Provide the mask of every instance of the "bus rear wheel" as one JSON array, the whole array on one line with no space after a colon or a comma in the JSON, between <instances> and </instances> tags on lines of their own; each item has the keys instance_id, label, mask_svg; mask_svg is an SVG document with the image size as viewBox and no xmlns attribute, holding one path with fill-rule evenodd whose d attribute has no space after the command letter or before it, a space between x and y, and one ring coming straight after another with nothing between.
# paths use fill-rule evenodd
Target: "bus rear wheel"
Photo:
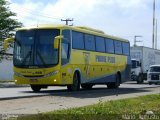
<instances>
[{"instance_id":1,"label":"bus rear wheel","mask_svg":"<svg viewBox=\"0 0 160 120\"><path fill-rule=\"evenodd\" d=\"M73 80L73 84L69 85L67 85L67 87L68 91L76 91L80 90L80 82L79 78L78 73L74 73Z\"/></svg>"},{"instance_id":2,"label":"bus rear wheel","mask_svg":"<svg viewBox=\"0 0 160 120\"><path fill-rule=\"evenodd\" d=\"M115 88L115 89L119 88L120 84L120 75L118 74L117 73L115 82L111 83L107 83L107 87L110 89Z\"/></svg>"},{"instance_id":3,"label":"bus rear wheel","mask_svg":"<svg viewBox=\"0 0 160 120\"><path fill-rule=\"evenodd\" d=\"M84 89L90 89L94 86L91 84L81 84L81 87Z\"/></svg>"},{"instance_id":4,"label":"bus rear wheel","mask_svg":"<svg viewBox=\"0 0 160 120\"><path fill-rule=\"evenodd\" d=\"M41 90L41 86L39 85L30 85L32 90L35 92L39 92Z\"/></svg>"}]
</instances>

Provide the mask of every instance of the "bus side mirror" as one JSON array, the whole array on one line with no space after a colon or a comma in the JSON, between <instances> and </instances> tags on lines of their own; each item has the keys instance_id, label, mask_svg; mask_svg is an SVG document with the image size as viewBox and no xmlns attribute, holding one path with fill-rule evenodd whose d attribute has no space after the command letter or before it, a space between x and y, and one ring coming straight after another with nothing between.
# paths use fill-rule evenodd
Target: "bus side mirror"
<instances>
[{"instance_id":1,"label":"bus side mirror","mask_svg":"<svg viewBox=\"0 0 160 120\"><path fill-rule=\"evenodd\" d=\"M56 36L54 40L54 49L58 49L59 45L59 41L64 38L62 37L64 36Z\"/></svg>"},{"instance_id":2,"label":"bus side mirror","mask_svg":"<svg viewBox=\"0 0 160 120\"><path fill-rule=\"evenodd\" d=\"M6 38L4 41L4 42L3 46L5 51L7 50L9 46L9 42L14 42L14 38Z\"/></svg>"}]
</instances>

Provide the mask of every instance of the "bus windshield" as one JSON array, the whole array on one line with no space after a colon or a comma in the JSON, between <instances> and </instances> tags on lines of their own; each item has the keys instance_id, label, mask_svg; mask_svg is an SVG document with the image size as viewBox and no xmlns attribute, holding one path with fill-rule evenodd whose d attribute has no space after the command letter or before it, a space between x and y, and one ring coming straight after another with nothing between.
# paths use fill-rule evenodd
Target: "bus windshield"
<instances>
[{"instance_id":1,"label":"bus windshield","mask_svg":"<svg viewBox=\"0 0 160 120\"><path fill-rule=\"evenodd\" d=\"M54 38L60 34L60 31L56 29L49 29L51 30L45 29L41 29L43 30L37 29L33 29L35 30L27 30L17 31L15 39L14 54L14 65L18 67L49 67L58 64L58 50L53 48L54 42Z\"/></svg>"}]
</instances>

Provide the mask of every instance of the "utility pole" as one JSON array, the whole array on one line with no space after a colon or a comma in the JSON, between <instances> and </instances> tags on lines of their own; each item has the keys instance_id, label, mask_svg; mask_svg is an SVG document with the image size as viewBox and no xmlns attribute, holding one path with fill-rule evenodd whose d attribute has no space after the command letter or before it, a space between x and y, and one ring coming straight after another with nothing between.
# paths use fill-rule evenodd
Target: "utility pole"
<instances>
[{"instance_id":1,"label":"utility pole","mask_svg":"<svg viewBox=\"0 0 160 120\"><path fill-rule=\"evenodd\" d=\"M156 22L155 31L155 49L157 49L157 33L158 27L157 29L158 23L157 19L156 18Z\"/></svg>"},{"instance_id":2,"label":"utility pole","mask_svg":"<svg viewBox=\"0 0 160 120\"><path fill-rule=\"evenodd\" d=\"M152 40L152 48L154 48L155 40L155 0L153 0L153 27Z\"/></svg>"},{"instance_id":3,"label":"utility pole","mask_svg":"<svg viewBox=\"0 0 160 120\"><path fill-rule=\"evenodd\" d=\"M139 35L135 35L137 36L134 36L134 47L138 45L135 44L138 42L143 42L141 41L137 41L137 37L143 37Z\"/></svg>"},{"instance_id":4,"label":"utility pole","mask_svg":"<svg viewBox=\"0 0 160 120\"><path fill-rule=\"evenodd\" d=\"M61 21L63 21L67 24L65 25L69 25L68 22L70 22L74 21L72 17L72 19L67 18L69 19L61 19ZM72 23L71 27L73 25Z\"/></svg>"}]
</instances>

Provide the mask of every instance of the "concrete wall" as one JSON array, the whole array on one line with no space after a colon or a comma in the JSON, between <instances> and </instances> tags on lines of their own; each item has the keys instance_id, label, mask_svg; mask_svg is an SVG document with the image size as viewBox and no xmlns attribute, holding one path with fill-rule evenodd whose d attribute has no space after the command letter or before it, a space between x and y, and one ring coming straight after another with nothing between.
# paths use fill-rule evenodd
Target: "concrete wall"
<instances>
[{"instance_id":1,"label":"concrete wall","mask_svg":"<svg viewBox=\"0 0 160 120\"><path fill-rule=\"evenodd\" d=\"M12 80L13 78L13 61L11 60L4 60L6 59L2 60L2 62L0 62L0 80Z\"/></svg>"},{"instance_id":2,"label":"concrete wall","mask_svg":"<svg viewBox=\"0 0 160 120\"><path fill-rule=\"evenodd\" d=\"M13 80L13 60L12 59L8 60L7 59L3 59L0 63L0 80ZM9 53L13 53L13 49L11 48L6 52Z\"/></svg>"}]
</instances>

